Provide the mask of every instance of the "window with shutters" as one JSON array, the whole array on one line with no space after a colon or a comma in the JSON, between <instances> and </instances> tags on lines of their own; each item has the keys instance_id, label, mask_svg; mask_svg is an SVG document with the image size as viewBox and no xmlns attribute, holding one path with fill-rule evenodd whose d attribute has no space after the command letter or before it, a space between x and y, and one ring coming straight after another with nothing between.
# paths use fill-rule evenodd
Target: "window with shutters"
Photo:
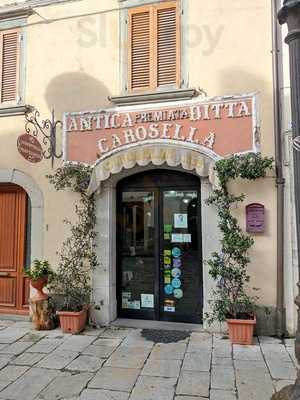
<instances>
[{"instance_id":1,"label":"window with shutters","mask_svg":"<svg viewBox=\"0 0 300 400\"><path fill-rule=\"evenodd\" d=\"M0 105L11 104L15 104L19 102L19 77L20 41L20 29L12 29L5 31L0 31Z\"/></svg>"},{"instance_id":2,"label":"window with shutters","mask_svg":"<svg viewBox=\"0 0 300 400\"><path fill-rule=\"evenodd\" d=\"M180 15L178 1L171 1L152 5L130 9L128 12L128 81L129 91L133 92L154 90L162 88L173 87L179 88L180 84Z\"/></svg>"}]
</instances>

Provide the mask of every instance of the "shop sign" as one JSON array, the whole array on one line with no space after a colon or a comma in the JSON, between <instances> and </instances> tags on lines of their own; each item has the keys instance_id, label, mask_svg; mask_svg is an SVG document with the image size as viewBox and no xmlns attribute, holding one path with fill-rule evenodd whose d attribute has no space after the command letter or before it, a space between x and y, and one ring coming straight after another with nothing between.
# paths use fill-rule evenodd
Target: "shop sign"
<instances>
[{"instance_id":1,"label":"shop sign","mask_svg":"<svg viewBox=\"0 0 300 400\"><path fill-rule=\"evenodd\" d=\"M33 163L37 163L43 160L43 152L42 147L40 143L34 136L27 134L23 134L18 137L17 142L17 147L20 154L28 161Z\"/></svg>"},{"instance_id":2,"label":"shop sign","mask_svg":"<svg viewBox=\"0 0 300 400\"><path fill-rule=\"evenodd\" d=\"M189 146L195 149L203 149L216 155L222 157L233 154L251 151L256 151L258 126L256 112L256 95L246 95L204 100L192 100L182 103L169 103L150 105L146 107L139 106L123 107L92 112L68 113L64 114L64 157L65 161L93 163L125 148L156 142Z\"/></svg>"},{"instance_id":3,"label":"shop sign","mask_svg":"<svg viewBox=\"0 0 300 400\"><path fill-rule=\"evenodd\" d=\"M246 208L246 229L248 233L263 233L265 230L265 209L263 205L256 203L255 203L248 205Z\"/></svg>"}]
</instances>

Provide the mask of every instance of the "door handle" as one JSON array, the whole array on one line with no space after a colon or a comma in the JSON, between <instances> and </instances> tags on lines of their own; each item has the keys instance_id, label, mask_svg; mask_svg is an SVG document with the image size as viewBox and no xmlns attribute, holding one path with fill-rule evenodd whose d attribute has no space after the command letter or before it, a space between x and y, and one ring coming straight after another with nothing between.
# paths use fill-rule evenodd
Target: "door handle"
<instances>
[{"instance_id":1,"label":"door handle","mask_svg":"<svg viewBox=\"0 0 300 400\"><path fill-rule=\"evenodd\" d=\"M8 277L10 274L7 272L0 272L0 277Z\"/></svg>"}]
</instances>

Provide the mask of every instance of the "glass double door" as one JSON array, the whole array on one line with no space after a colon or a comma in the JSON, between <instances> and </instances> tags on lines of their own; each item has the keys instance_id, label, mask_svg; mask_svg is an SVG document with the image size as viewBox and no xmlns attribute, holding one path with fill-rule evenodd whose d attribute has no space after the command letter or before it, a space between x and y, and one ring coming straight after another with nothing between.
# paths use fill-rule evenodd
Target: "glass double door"
<instances>
[{"instance_id":1,"label":"glass double door","mask_svg":"<svg viewBox=\"0 0 300 400\"><path fill-rule=\"evenodd\" d=\"M152 319L157 320L200 323L202 319L202 281L200 195L199 187L201 182L191 175L166 171L153 171L149 174L143 174L122 182L118 192L117 234L118 250L118 315L127 318Z\"/></svg>"}]
</instances>

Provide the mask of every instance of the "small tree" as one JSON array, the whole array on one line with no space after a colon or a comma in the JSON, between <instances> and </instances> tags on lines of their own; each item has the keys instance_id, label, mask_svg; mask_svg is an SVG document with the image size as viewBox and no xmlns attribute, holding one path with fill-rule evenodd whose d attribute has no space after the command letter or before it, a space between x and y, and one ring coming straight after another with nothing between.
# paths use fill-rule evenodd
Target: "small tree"
<instances>
[{"instance_id":1,"label":"small tree","mask_svg":"<svg viewBox=\"0 0 300 400\"><path fill-rule=\"evenodd\" d=\"M80 311L86 305L90 303L91 286L90 279L91 269L95 268L98 264L95 249L95 240L96 236L95 227L96 222L95 205L94 197L86 195L86 190L90 180L91 168L81 165L67 165L56 170L54 175L49 175L48 177L56 190L61 190L68 189L80 194L80 199L75 206L75 211L78 218L77 222L73 225L68 219L63 222L70 226L70 235L64 242L59 253L60 259L59 264L53 281L49 288L51 292L55 294L58 299L56 307L60 311Z\"/></svg>"},{"instance_id":2,"label":"small tree","mask_svg":"<svg viewBox=\"0 0 300 400\"><path fill-rule=\"evenodd\" d=\"M211 259L206 262L209 267L209 273L216 282L216 288L213 292L214 299L210 301L212 308L211 312L206 314L206 318L209 324L215 321L224 322L227 318L242 319L247 319L253 317L257 297L253 297L247 294L246 287L250 281L250 277L247 272L247 266L250 261L248 254L249 249L253 246L254 240L242 231L236 218L232 215L231 210L233 205L241 202L245 199L244 195L235 196L229 193L227 187L228 181L240 178L251 180L266 177L266 171L273 168L273 158L262 157L260 154L251 153L246 155L234 156L216 162L215 168L220 182L220 188L214 190L210 197L207 200L207 204L215 206L217 210L219 221L218 225L222 235L221 244L221 251L213 253Z\"/></svg>"}]
</instances>

